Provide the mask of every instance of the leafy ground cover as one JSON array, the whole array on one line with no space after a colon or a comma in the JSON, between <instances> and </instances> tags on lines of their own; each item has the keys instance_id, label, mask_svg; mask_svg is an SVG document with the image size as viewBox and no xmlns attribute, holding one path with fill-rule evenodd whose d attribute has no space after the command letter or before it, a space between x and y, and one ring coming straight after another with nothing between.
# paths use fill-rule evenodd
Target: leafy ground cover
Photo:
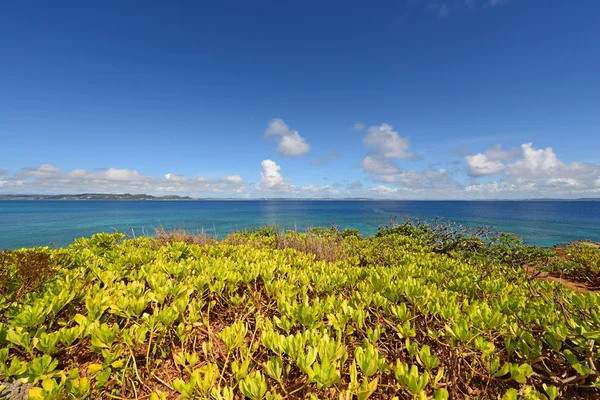
<instances>
[{"instance_id":1,"label":"leafy ground cover","mask_svg":"<svg viewBox=\"0 0 600 400\"><path fill-rule=\"evenodd\" d=\"M544 269L548 271L553 276L567 279L574 282L580 282L584 284L591 290L600 290L600 248L589 244L583 244L579 246L566 248L566 251L560 252Z\"/></svg>"},{"instance_id":2,"label":"leafy ground cover","mask_svg":"<svg viewBox=\"0 0 600 400\"><path fill-rule=\"evenodd\" d=\"M600 297L595 293L579 294L557 283L529 278L522 265L567 270L552 253L525 246L510 235L489 235L484 231L467 233L450 227L393 223L368 239L351 230L317 229L304 233L280 233L271 228L233 234L221 241L164 232L156 238L127 239L121 234L100 234L80 239L65 249L36 248L1 253L0 265L3 282L0 304L0 389L20 382L33 385L28 394L33 399L127 398L154 399L178 398L319 399L514 399L599 398L600 382L596 366L600 358ZM560 261L595 269L596 254L586 249ZM23 262L28 256L43 273L36 275Z\"/></svg>"}]
</instances>

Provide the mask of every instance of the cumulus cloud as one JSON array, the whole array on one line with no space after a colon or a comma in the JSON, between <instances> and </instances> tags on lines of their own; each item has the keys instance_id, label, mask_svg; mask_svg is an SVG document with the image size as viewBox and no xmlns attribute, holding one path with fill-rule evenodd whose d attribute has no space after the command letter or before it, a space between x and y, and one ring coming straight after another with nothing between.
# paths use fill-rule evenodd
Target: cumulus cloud
<instances>
[{"instance_id":1,"label":"cumulus cloud","mask_svg":"<svg viewBox=\"0 0 600 400\"><path fill-rule=\"evenodd\" d=\"M478 153L480 154L471 155L467 156L466 159L468 167L468 172L469 176L474 177L497 174L504 170L505 166L501 161L497 160L492 160L488 158L484 153Z\"/></svg>"},{"instance_id":2,"label":"cumulus cloud","mask_svg":"<svg viewBox=\"0 0 600 400\"><path fill-rule=\"evenodd\" d=\"M281 119L276 118L270 121L265 132L265 137L271 137L277 140L278 142L277 152L282 155L287 156L299 156L306 153L310 150L310 146L300 134L297 130L293 130Z\"/></svg>"},{"instance_id":3,"label":"cumulus cloud","mask_svg":"<svg viewBox=\"0 0 600 400\"><path fill-rule=\"evenodd\" d=\"M254 166L257 179L252 183L246 183L241 175L229 174L213 177L198 175L190 177L171 172L157 176L151 176L134 169L109 168L89 171L81 168L63 172L56 166L48 164L20 169L13 173L0 170L0 193L119 193L178 194L196 197L288 197L309 198L330 197L334 198L353 197L393 198L398 199L488 199L556 197L569 198L600 196L600 164L585 162L564 162L551 147L536 148L532 143L525 143L515 149L493 146L485 151L465 157L468 169L448 170L435 163L423 169L401 169L394 162L397 158L385 156L385 151L392 151L377 145L370 146L370 151L360 164L361 169L368 173L372 185L365 185L360 181L337 183L333 182L322 186L310 181L296 187L285 176L280 165L269 158ZM496 175L492 181L484 176Z\"/></svg>"},{"instance_id":4,"label":"cumulus cloud","mask_svg":"<svg viewBox=\"0 0 600 400\"><path fill-rule=\"evenodd\" d=\"M558 160L557 156L552 149L549 147L545 149L534 149L532 143L528 143L521 146L522 152L522 157L514 163L508 166L508 171L506 172L510 175L518 175L524 172L531 174L546 174L551 171L558 169L563 169L566 165ZM576 169L578 165L573 165L568 169Z\"/></svg>"},{"instance_id":5,"label":"cumulus cloud","mask_svg":"<svg viewBox=\"0 0 600 400\"><path fill-rule=\"evenodd\" d=\"M369 148L369 152L360 165L363 171L370 174L370 180L374 182L394 185L394 191L387 191L388 186L380 185L367 191L381 193L398 193L402 190L403 196L412 193L424 193L428 191L437 195L449 195L448 189L457 192L463 191L461 185L453 179L450 173L445 168L438 169L430 168L422 170L403 170L396 164L395 159L416 160L417 156L410 150L410 139L399 135L391 125L385 123L378 126L373 126L369 128L364 140L365 145Z\"/></svg>"},{"instance_id":6,"label":"cumulus cloud","mask_svg":"<svg viewBox=\"0 0 600 400\"><path fill-rule=\"evenodd\" d=\"M457 187L458 185L451 177L447 170L443 169L429 169L431 170L417 171L411 170L405 171L397 176L396 182L410 188L419 188L434 187L438 188L453 187Z\"/></svg>"},{"instance_id":7,"label":"cumulus cloud","mask_svg":"<svg viewBox=\"0 0 600 400\"><path fill-rule=\"evenodd\" d=\"M416 159L416 155L409 150L410 144L410 138L406 137L402 137L395 131L391 125L384 123L378 126L373 126L368 129L368 132L364 139L364 143L368 146L373 154L386 158L395 158L408 160L412 160Z\"/></svg>"},{"instance_id":8,"label":"cumulus cloud","mask_svg":"<svg viewBox=\"0 0 600 400\"><path fill-rule=\"evenodd\" d=\"M271 188L282 185L283 183L283 178L280 172L281 167L273 161L269 159L261 161L261 165L263 169L261 173L261 182L264 187Z\"/></svg>"},{"instance_id":9,"label":"cumulus cloud","mask_svg":"<svg viewBox=\"0 0 600 400\"><path fill-rule=\"evenodd\" d=\"M30 178L41 179L50 179L59 176L61 172L59 168L48 164L44 164L38 167L29 167L23 168L16 172L15 177L22 179Z\"/></svg>"},{"instance_id":10,"label":"cumulus cloud","mask_svg":"<svg viewBox=\"0 0 600 400\"><path fill-rule=\"evenodd\" d=\"M495 193L500 191L498 183L494 182L483 184L466 185L465 190L467 192L480 192Z\"/></svg>"},{"instance_id":11,"label":"cumulus cloud","mask_svg":"<svg viewBox=\"0 0 600 400\"><path fill-rule=\"evenodd\" d=\"M84 169L76 169L64 174L55 166L45 164L38 167L32 167L24 168L3 180L2 189L4 193L80 193L84 192L107 193L123 193L128 192L154 194L181 194L201 196L205 193L238 193L244 189L246 185L239 175L228 175L218 179L211 179L201 176L190 178L168 172L164 177L146 176L135 170L111 168L94 171L88 171Z\"/></svg>"},{"instance_id":12,"label":"cumulus cloud","mask_svg":"<svg viewBox=\"0 0 600 400\"><path fill-rule=\"evenodd\" d=\"M400 173L400 168L392 161L384 158L373 156L366 156L362 162L361 161L361 166L365 172L377 175L391 175Z\"/></svg>"},{"instance_id":13,"label":"cumulus cloud","mask_svg":"<svg viewBox=\"0 0 600 400\"><path fill-rule=\"evenodd\" d=\"M509 149L503 149L500 144L496 144L485 152L486 157L491 160L496 161L500 160L501 161L514 159L520 156L521 152L519 148L514 147Z\"/></svg>"},{"instance_id":14,"label":"cumulus cloud","mask_svg":"<svg viewBox=\"0 0 600 400\"><path fill-rule=\"evenodd\" d=\"M378 126L370 126L362 142L369 148L368 155L364 158L360 165L364 171L370 174L373 181L388 182L395 181L393 175L401 174L401 170L393 159L413 160L417 159L416 155L410 151L410 139L399 135L390 124L384 123Z\"/></svg>"},{"instance_id":15,"label":"cumulus cloud","mask_svg":"<svg viewBox=\"0 0 600 400\"><path fill-rule=\"evenodd\" d=\"M234 183L238 184L243 182L243 179L238 175L225 175L223 179L225 182Z\"/></svg>"},{"instance_id":16,"label":"cumulus cloud","mask_svg":"<svg viewBox=\"0 0 600 400\"><path fill-rule=\"evenodd\" d=\"M330 163L334 160L338 160L341 156L339 153L335 152L330 152L332 153L325 154L315 159L311 160L310 164L314 166L319 166L326 165Z\"/></svg>"},{"instance_id":17,"label":"cumulus cloud","mask_svg":"<svg viewBox=\"0 0 600 400\"><path fill-rule=\"evenodd\" d=\"M546 181L550 185L573 187L583 186L582 185L582 184L576 180L572 178L551 178Z\"/></svg>"},{"instance_id":18,"label":"cumulus cloud","mask_svg":"<svg viewBox=\"0 0 600 400\"><path fill-rule=\"evenodd\" d=\"M485 151L485 153L481 153L466 156L469 176L474 177L497 174L503 171L505 167L503 161L515 159L517 157L521 154L520 148L503 149L501 145L496 145Z\"/></svg>"},{"instance_id":19,"label":"cumulus cloud","mask_svg":"<svg viewBox=\"0 0 600 400\"><path fill-rule=\"evenodd\" d=\"M503 179L495 192L527 194L537 196L546 195L555 196L573 195L591 193L596 185L600 175L600 164L577 162L568 163L561 161L551 147L543 148L535 148L532 143L523 143L518 150L503 151L497 146L485 152L466 157L469 168L469 175L473 177L502 173ZM476 191L481 185L472 185L465 188L469 191Z\"/></svg>"},{"instance_id":20,"label":"cumulus cloud","mask_svg":"<svg viewBox=\"0 0 600 400\"><path fill-rule=\"evenodd\" d=\"M382 185L381 185L367 189L371 192L374 192L380 194L387 194L399 192L397 191L400 189L396 188L392 188Z\"/></svg>"},{"instance_id":21,"label":"cumulus cloud","mask_svg":"<svg viewBox=\"0 0 600 400\"><path fill-rule=\"evenodd\" d=\"M331 195L335 195L339 193L340 192L337 187L335 187L332 185L325 186L321 186L310 184L312 185L308 185L301 187L301 191L314 195L324 196Z\"/></svg>"},{"instance_id":22,"label":"cumulus cloud","mask_svg":"<svg viewBox=\"0 0 600 400\"><path fill-rule=\"evenodd\" d=\"M112 168L108 168L95 173L90 173L85 176L91 180L107 181L118 182L140 182L145 181L149 179L148 177L144 176L135 170L123 169Z\"/></svg>"},{"instance_id":23,"label":"cumulus cloud","mask_svg":"<svg viewBox=\"0 0 600 400\"><path fill-rule=\"evenodd\" d=\"M165 174L165 179L168 181L177 182L181 182L185 180L185 177L181 175L169 173Z\"/></svg>"},{"instance_id":24,"label":"cumulus cloud","mask_svg":"<svg viewBox=\"0 0 600 400\"><path fill-rule=\"evenodd\" d=\"M411 170L403 171L394 175L385 175L374 178L375 182L380 182L388 184L394 184L404 189L408 189L421 192L426 190L433 189L440 191L442 194L441 190L461 190L461 185L455 181L447 170L443 169L427 169L422 171Z\"/></svg>"}]
</instances>

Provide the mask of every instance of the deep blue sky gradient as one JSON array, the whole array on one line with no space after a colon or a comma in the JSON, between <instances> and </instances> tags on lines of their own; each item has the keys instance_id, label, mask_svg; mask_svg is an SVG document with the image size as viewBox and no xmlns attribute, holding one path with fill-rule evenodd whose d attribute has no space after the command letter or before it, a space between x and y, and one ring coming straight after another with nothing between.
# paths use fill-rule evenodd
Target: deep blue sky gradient
<instances>
[{"instance_id":1,"label":"deep blue sky gradient","mask_svg":"<svg viewBox=\"0 0 600 400\"><path fill-rule=\"evenodd\" d=\"M563 162L577 161L598 164L600 153L600 1L514 0L493 6L485 1L413 1L212 1L141 1L39 1L3 3L0 15L0 168L15 174L20 168L51 164L66 172L81 168L90 171L105 168L131 169L155 177L168 173L215 178L228 174L238 174L249 184L260 181L261 160L274 159L284 176L296 185L360 182L370 186L369 176L358 167L367 152L362 142L364 133L350 129L358 121L368 126L390 123L401 136L411 137L411 148L421 161L397 160L400 168L421 170L431 167L460 168L450 152L467 145L472 154L499 143L508 148L532 141L537 148L552 147ZM281 118L311 144L310 154L293 158L278 156L274 143L263 136L270 119ZM333 151L342 156L327 166L310 166L310 160ZM456 180L466 185L471 179L457 170Z\"/></svg>"}]
</instances>

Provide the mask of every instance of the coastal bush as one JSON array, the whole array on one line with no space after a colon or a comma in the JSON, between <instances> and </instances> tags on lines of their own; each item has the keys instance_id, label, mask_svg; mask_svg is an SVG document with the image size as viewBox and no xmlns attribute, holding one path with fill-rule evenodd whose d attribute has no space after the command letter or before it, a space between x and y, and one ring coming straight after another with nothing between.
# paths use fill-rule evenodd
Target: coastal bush
<instances>
[{"instance_id":1,"label":"coastal bush","mask_svg":"<svg viewBox=\"0 0 600 400\"><path fill-rule=\"evenodd\" d=\"M399 235L414 238L422 245L426 246L436 253L449 255L453 257L473 262L478 262L486 264L498 263L516 267L529 266L534 267L546 265L555 258L556 254L549 250L534 246L525 245L522 240L514 234L502 232L495 232L490 227L482 226L471 227L437 218L431 221L423 220L416 218L406 218L400 222L393 218L388 225L379 227L375 237L395 236Z\"/></svg>"},{"instance_id":2,"label":"coastal bush","mask_svg":"<svg viewBox=\"0 0 600 400\"><path fill-rule=\"evenodd\" d=\"M3 250L0 254L0 295L10 299L22 296L39 288L48 278L52 276L56 267L55 259L59 257L46 248L36 248L13 251Z\"/></svg>"},{"instance_id":3,"label":"coastal bush","mask_svg":"<svg viewBox=\"0 0 600 400\"><path fill-rule=\"evenodd\" d=\"M334 261L346 259L349 255L349 243L343 239L341 235L328 234L320 236L309 231L308 233L301 233L289 232L286 234L279 234L275 236L274 249L293 249L305 253L314 255L316 260L329 261Z\"/></svg>"},{"instance_id":4,"label":"coastal bush","mask_svg":"<svg viewBox=\"0 0 600 400\"><path fill-rule=\"evenodd\" d=\"M555 258L546 268L553 275L559 277L568 279L577 282L583 282L594 288L600 288L600 248L588 245L582 245L568 248L563 256Z\"/></svg>"},{"instance_id":5,"label":"coastal bush","mask_svg":"<svg viewBox=\"0 0 600 400\"><path fill-rule=\"evenodd\" d=\"M569 261L573 262L573 263L581 268L588 269L592 271L596 272L600 271L600 248L595 247L587 245L584 245L579 247L571 248L567 252Z\"/></svg>"},{"instance_id":6,"label":"coastal bush","mask_svg":"<svg viewBox=\"0 0 600 400\"><path fill-rule=\"evenodd\" d=\"M182 229L172 229L168 230L162 227L156 229L154 237L155 237L159 245L163 245L167 243L178 242L183 242L189 244L195 244L199 245L214 244L216 241L216 239L208 236L206 233L202 232L196 233L192 233Z\"/></svg>"},{"instance_id":7,"label":"coastal bush","mask_svg":"<svg viewBox=\"0 0 600 400\"><path fill-rule=\"evenodd\" d=\"M577 294L556 283L527 279L524 270L502 262L480 263L438 252L418 238L396 233L361 239L357 237L322 237L293 233L270 235L243 233L248 237L270 239L273 244L260 248L223 242L200 245L183 241L168 241L158 247L154 238L125 239L119 234L102 234L80 239L66 249L46 249L42 252L69 262L57 263L51 278L28 295L8 301L5 293L1 295L0 348L0 386L30 383L30 399L162 398L267 399L299 398L362 399L389 398L446 398L515 399L596 398L600 396L597 366L600 361L600 297L595 294ZM324 247L337 242L348 252L332 261L320 260L311 251L319 240Z\"/></svg>"},{"instance_id":8,"label":"coastal bush","mask_svg":"<svg viewBox=\"0 0 600 400\"><path fill-rule=\"evenodd\" d=\"M293 249L305 253L314 255L316 260L332 261L345 259L349 256L352 238L359 239L361 234L356 230L348 229L340 232L335 226L328 228L309 228L306 232L300 233L293 231L284 232L278 231L276 227L268 227L252 229L233 233L227 236L222 242L227 244L238 245L248 245L255 248L288 249Z\"/></svg>"},{"instance_id":9,"label":"coastal bush","mask_svg":"<svg viewBox=\"0 0 600 400\"><path fill-rule=\"evenodd\" d=\"M242 245L247 245L256 248L273 248L275 241L275 233L271 234L270 229L263 231L252 231L246 230L229 234L222 241L222 243L239 246Z\"/></svg>"}]
</instances>

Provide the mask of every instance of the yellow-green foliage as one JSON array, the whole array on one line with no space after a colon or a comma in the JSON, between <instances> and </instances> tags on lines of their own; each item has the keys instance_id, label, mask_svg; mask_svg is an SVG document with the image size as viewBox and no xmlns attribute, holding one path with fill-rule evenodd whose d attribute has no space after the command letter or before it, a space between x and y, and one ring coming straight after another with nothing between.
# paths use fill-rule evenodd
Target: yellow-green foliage
<instances>
[{"instance_id":1,"label":"yellow-green foliage","mask_svg":"<svg viewBox=\"0 0 600 400\"><path fill-rule=\"evenodd\" d=\"M199 244L143 238L125 241L120 234L99 234L60 250L64 264L40 290L18 298L0 297L0 382L32 382L31 399L167 398L259 399L327 398L333 399L414 398L551 399L578 394L589 398L597 396L600 330L600 297L594 294L579 295L555 283L528 280L521 269L496 262L493 266L432 252L415 238L394 234L362 240L354 234L336 237L292 233L284 236L236 234L223 242ZM318 255L334 245L336 257Z\"/></svg>"},{"instance_id":2,"label":"yellow-green foliage","mask_svg":"<svg viewBox=\"0 0 600 400\"><path fill-rule=\"evenodd\" d=\"M580 268L588 269L594 272L600 272L600 249L598 248L587 245L585 245L578 247L574 248L570 248L567 253L568 255L568 260L576 265Z\"/></svg>"}]
</instances>

